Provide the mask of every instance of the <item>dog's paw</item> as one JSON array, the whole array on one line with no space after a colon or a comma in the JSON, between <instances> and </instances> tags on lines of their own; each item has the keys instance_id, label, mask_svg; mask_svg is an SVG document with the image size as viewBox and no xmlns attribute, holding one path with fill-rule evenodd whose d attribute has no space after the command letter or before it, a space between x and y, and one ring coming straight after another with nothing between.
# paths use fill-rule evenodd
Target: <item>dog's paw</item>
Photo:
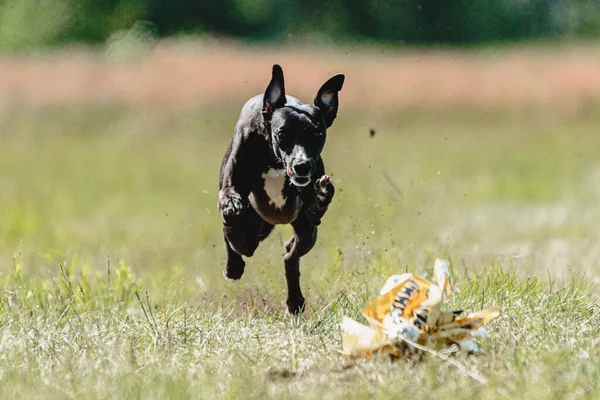
<instances>
[{"instance_id":1,"label":"dog's paw","mask_svg":"<svg viewBox=\"0 0 600 400\"><path fill-rule=\"evenodd\" d=\"M296 297L290 298L287 299L286 303L288 315L301 315L304 311L306 303L304 297L301 295Z\"/></svg>"},{"instance_id":2,"label":"dog's paw","mask_svg":"<svg viewBox=\"0 0 600 400\"><path fill-rule=\"evenodd\" d=\"M223 272L223 275L226 280L230 282L238 282L241 278L244 273L245 267L245 262L241 256L228 256L226 266Z\"/></svg>"},{"instance_id":3,"label":"dog's paw","mask_svg":"<svg viewBox=\"0 0 600 400\"><path fill-rule=\"evenodd\" d=\"M335 188L331 179L328 175L324 175L315 182L315 190L316 198L321 206L327 206L331 201L333 197L335 192Z\"/></svg>"},{"instance_id":4,"label":"dog's paw","mask_svg":"<svg viewBox=\"0 0 600 400\"><path fill-rule=\"evenodd\" d=\"M218 207L220 212L223 217L229 217L233 216L238 215L243 211L244 207L241 195L232 189L224 189L219 192L219 196Z\"/></svg>"}]
</instances>

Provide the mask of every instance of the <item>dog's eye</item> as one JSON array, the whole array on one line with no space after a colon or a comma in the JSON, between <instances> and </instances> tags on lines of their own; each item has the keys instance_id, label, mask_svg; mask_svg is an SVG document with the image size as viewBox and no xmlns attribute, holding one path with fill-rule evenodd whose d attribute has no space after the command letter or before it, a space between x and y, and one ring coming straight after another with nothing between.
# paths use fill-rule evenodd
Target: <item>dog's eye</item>
<instances>
[{"instance_id":1,"label":"dog's eye","mask_svg":"<svg viewBox=\"0 0 600 400\"><path fill-rule=\"evenodd\" d=\"M315 130L317 131L314 131L314 135L317 137L319 137L323 135L323 132L319 130Z\"/></svg>"}]
</instances>

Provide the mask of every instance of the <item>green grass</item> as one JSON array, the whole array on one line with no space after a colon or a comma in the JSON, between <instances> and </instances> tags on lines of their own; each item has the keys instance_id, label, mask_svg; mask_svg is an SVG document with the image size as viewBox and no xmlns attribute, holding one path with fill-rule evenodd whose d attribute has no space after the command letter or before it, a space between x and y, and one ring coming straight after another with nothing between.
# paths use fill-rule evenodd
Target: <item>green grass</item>
<instances>
[{"instance_id":1,"label":"green grass","mask_svg":"<svg viewBox=\"0 0 600 400\"><path fill-rule=\"evenodd\" d=\"M79 109L6 107L0 111L0 393L1 398L283 398L402 397L567 398L600 396L600 309L597 299L600 212L596 209L600 195L600 119L590 112L568 118L540 113L485 113L474 110L433 111L407 110L391 114L369 114L343 109L329 135L324 158L339 191L320 231L318 245L302 261L302 285L310 306L299 320L284 315L285 285L282 244L290 235L290 227L278 227L249 262L240 284L225 283L221 275L225 256L216 204L218 168L239 111L233 108L184 111L99 106ZM441 360L428 356L423 362L376 360L348 361L340 353L339 323L344 314L360 320L363 304L375 295L390 274L411 271L430 277L435 257L451 258L455 290L451 305L471 310L492 306L502 307L502 317L490 324L491 338L482 341L483 355L458 360L489 379L484 387ZM383 174L402 192L400 196Z\"/></svg>"}]
</instances>

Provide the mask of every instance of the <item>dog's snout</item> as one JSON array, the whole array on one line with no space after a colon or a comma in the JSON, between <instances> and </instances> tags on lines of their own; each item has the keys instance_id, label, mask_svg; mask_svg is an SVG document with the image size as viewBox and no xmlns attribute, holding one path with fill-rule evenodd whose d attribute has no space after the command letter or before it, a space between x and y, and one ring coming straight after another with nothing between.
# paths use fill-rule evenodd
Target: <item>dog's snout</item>
<instances>
[{"instance_id":1,"label":"dog's snout","mask_svg":"<svg viewBox=\"0 0 600 400\"><path fill-rule=\"evenodd\" d=\"M312 165L309 161L304 161L306 162L300 162L293 165L293 171L296 175L303 176L307 176L309 175L311 171Z\"/></svg>"}]
</instances>

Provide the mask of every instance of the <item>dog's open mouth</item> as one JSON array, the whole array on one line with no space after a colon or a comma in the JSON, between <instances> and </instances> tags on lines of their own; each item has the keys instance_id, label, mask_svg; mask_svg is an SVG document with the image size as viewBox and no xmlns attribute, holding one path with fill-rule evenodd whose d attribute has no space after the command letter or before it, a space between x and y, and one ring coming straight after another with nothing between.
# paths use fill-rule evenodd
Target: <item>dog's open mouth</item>
<instances>
[{"instance_id":1,"label":"dog's open mouth","mask_svg":"<svg viewBox=\"0 0 600 400\"><path fill-rule=\"evenodd\" d=\"M288 173L288 175L292 184L298 187L303 187L309 184L310 182L310 177L303 177Z\"/></svg>"}]
</instances>

